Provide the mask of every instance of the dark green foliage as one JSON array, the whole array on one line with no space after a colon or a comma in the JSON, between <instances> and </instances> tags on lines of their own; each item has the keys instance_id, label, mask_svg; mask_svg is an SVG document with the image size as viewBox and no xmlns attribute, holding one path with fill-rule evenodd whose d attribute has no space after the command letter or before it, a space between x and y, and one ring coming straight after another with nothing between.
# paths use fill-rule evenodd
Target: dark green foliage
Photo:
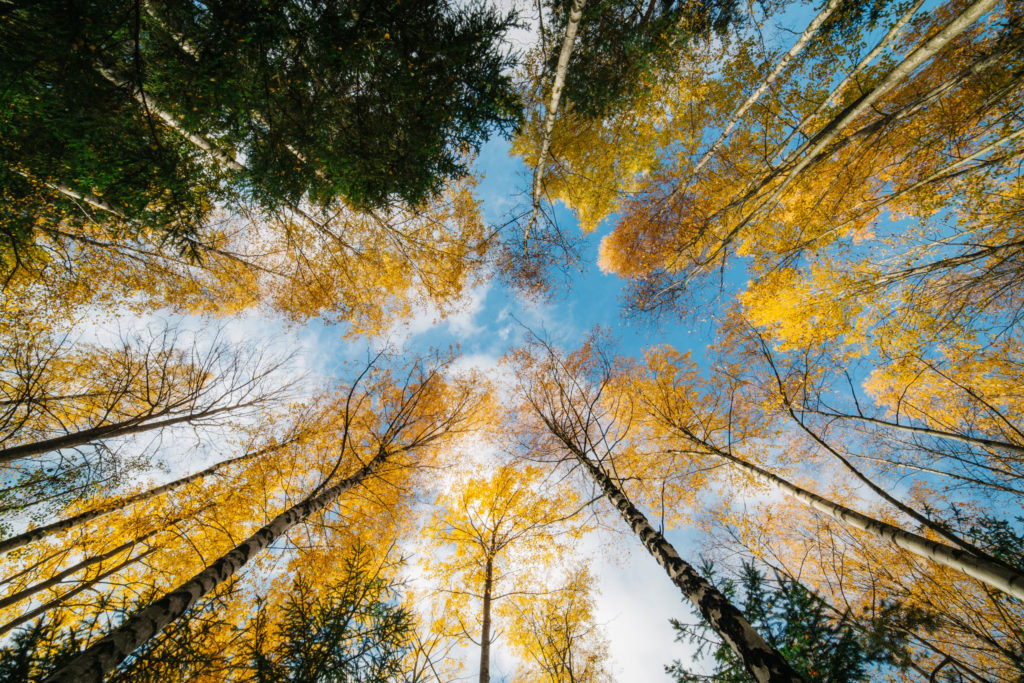
<instances>
[{"instance_id":1,"label":"dark green foliage","mask_svg":"<svg viewBox=\"0 0 1024 683\"><path fill-rule=\"evenodd\" d=\"M0 255L30 247L37 226L52 227L63 221L114 221L156 227L172 238L194 233L216 195L215 181L186 141L149 121L137 103L98 75L94 67L98 54L125 39L126 29L133 20L127 3L38 1L21 3L0 19L0 71L3 75L0 105L0 191L4 200L0 209ZM98 198L130 220L126 221L59 190L60 185L79 195Z\"/></svg>"},{"instance_id":2,"label":"dark green foliage","mask_svg":"<svg viewBox=\"0 0 1024 683\"><path fill-rule=\"evenodd\" d=\"M392 603L397 586L372 568L365 553L358 551L345 559L345 581L328 587L320 596L315 594L310 584L300 578L296 582L281 619L279 641L267 648L268 613L261 607L250 626L253 680L263 683L353 683L394 681L401 678L403 659L409 651L413 625L410 613Z\"/></svg>"},{"instance_id":3,"label":"dark green foliage","mask_svg":"<svg viewBox=\"0 0 1024 683\"><path fill-rule=\"evenodd\" d=\"M194 673L217 674L225 672L227 662L211 656L203 646L205 637L217 629L231 626L217 615L233 592L233 583L229 585L194 606L156 638L152 639L105 679L106 683L165 683L188 680ZM9 645L0 650L0 683L37 683L66 664L99 634L108 630L136 608L149 602L141 599L137 605L126 607L107 606L107 612L91 618L71 629L63 629L61 623L45 616L25 628L15 631Z\"/></svg>"},{"instance_id":4,"label":"dark green foliage","mask_svg":"<svg viewBox=\"0 0 1024 683\"><path fill-rule=\"evenodd\" d=\"M403 662L412 645L413 621L410 613L396 604L400 586L383 575L390 566L377 564L366 549L359 547L338 562L343 563L342 580L317 592L309 581L298 577L280 614L259 603L251 620L241 627L227 620L225 606L227 601L249 599L232 583L194 606L155 638L150 640L104 680L108 683L162 683L200 679L250 681L257 683L381 683L404 679ZM107 610L106 615L67 631L45 617L14 634L11 644L0 650L0 683L36 683L67 662L89 642L149 600L143 600L136 606ZM233 647L217 646L228 641Z\"/></svg>"},{"instance_id":5,"label":"dark green foliage","mask_svg":"<svg viewBox=\"0 0 1024 683\"><path fill-rule=\"evenodd\" d=\"M666 76L691 43L723 38L746 22L752 8L736 0L587 0L567 72L564 93L575 111L590 118L601 118L626 105L655 80ZM818 32L815 44L854 41L865 30L872 30L886 12L890 0L846 0L832 14ZM559 55L560 36L564 35L572 0L547 0L554 23L550 30L553 47L547 54L546 70L553 75ZM778 4L772 0L758 0L755 4L766 16L776 11ZM825 5L821 0L815 12Z\"/></svg>"},{"instance_id":6,"label":"dark green foliage","mask_svg":"<svg viewBox=\"0 0 1024 683\"><path fill-rule=\"evenodd\" d=\"M965 514L958 506L952 506L949 512L950 516L947 528L970 539L980 548L996 559L1013 568L1024 569L1024 536L1019 532L1024 526L1024 516L1015 517L1016 527L1009 521L986 515L975 517ZM934 514L930 508L926 507L926 513Z\"/></svg>"},{"instance_id":7,"label":"dark green foliage","mask_svg":"<svg viewBox=\"0 0 1024 683\"><path fill-rule=\"evenodd\" d=\"M86 643L88 636L82 638L76 630L62 631L60 625L44 618L25 628L15 632L9 645L0 650L0 683L33 683L41 680L52 671L71 660Z\"/></svg>"},{"instance_id":8,"label":"dark green foliage","mask_svg":"<svg viewBox=\"0 0 1024 683\"><path fill-rule=\"evenodd\" d=\"M218 632L234 630L234 626L222 616L223 609L230 599L245 599L235 593L235 582L230 582L222 588L193 606L180 618L173 622L156 637L149 640L105 679L105 683L167 683L199 679L230 680L234 672L230 658L210 647L211 637ZM143 600L132 609L120 610L118 621L132 614L135 610L149 603Z\"/></svg>"},{"instance_id":9,"label":"dark green foliage","mask_svg":"<svg viewBox=\"0 0 1024 683\"><path fill-rule=\"evenodd\" d=\"M585 6L566 76L564 93L574 110L588 117L599 118L626 104L645 87L644 80L656 77L655 71L669 67L691 40L708 38L725 33L739 20L741 7L738 0L648 0L642 3L623 0L589 0ZM572 0L549 0L554 25L549 29L555 48L549 51L546 67L553 74L559 56L560 36L564 35Z\"/></svg>"},{"instance_id":10,"label":"dark green foliage","mask_svg":"<svg viewBox=\"0 0 1024 683\"><path fill-rule=\"evenodd\" d=\"M456 9L445 0L380 1L214 0L203 4L174 0L23 0L0 18L0 70L4 74L0 113L0 192L5 204L0 219L1 256L16 258L33 244L33 233L69 220L117 222L130 237L133 230L152 229L185 247L217 204L237 199L255 200L270 210L307 199L324 206L340 197L360 208L376 207L397 200L416 205L436 193L446 180L466 173L465 155L478 147L495 127L508 131L518 123L519 107L506 74L511 58L502 52L500 40L515 18L478 5ZM242 171L194 145L162 119L157 110L171 116L184 131L202 138L225 156L245 162ZM69 194L99 198L105 209Z\"/></svg>"},{"instance_id":11,"label":"dark green foliage","mask_svg":"<svg viewBox=\"0 0 1024 683\"><path fill-rule=\"evenodd\" d=\"M706 576L718 585L726 596L740 605L745 616L770 644L779 650L793 668L809 682L828 683L855 683L869 680L874 667L882 665L899 668L906 659L893 654L906 651L906 644L898 637L894 637L883 621L905 619L902 611L895 607L875 622L879 633L866 635L853 627L850 616L839 617L821 600L798 582L782 575L771 581L752 563L744 562L738 581L716 578L712 564L705 562L702 569ZM698 655L710 654L715 662L715 672L709 676L691 673L677 660L665 670L679 683L710 681L721 683L739 683L751 680L731 649L712 636L711 630L703 622L693 625L671 620L678 641L696 644Z\"/></svg>"},{"instance_id":12,"label":"dark green foliage","mask_svg":"<svg viewBox=\"0 0 1024 683\"><path fill-rule=\"evenodd\" d=\"M458 11L443 0L398 1L359 0L302 3L280 0L222 0L206 3L206 11L197 12L193 3L170 0L162 5L151 41L162 49L159 72L144 75L159 100L172 103L189 129L218 131L219 139L246 152L249 189L266 203L294 202L304 195L324 204L340 195L356 206L373 208L396 198L415 205L436 192L444 180L465 173L464 153L479 146L493 126L510 130L520 116L509 77L501 73L512 63L500 50L500 39L515 19L476 5Z\"/></svg>"}]
</instances>

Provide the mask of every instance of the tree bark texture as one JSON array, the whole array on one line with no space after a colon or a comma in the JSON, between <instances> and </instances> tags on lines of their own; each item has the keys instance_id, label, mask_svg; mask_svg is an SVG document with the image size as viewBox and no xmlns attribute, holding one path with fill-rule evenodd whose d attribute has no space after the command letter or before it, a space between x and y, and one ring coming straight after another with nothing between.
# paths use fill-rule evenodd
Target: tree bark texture
<instances>
[{"instance_id":1,"label":"tree bark texture","mask_svg":"<svg viewBox=\"0 0 1024 683\"><path fill-rule=\"evenodd\" d=\"M188 131L175 119L174 115L160 108L146 96L141 88L137 88L134 84L102 66L96 65L96 71L112 84L118 87L128 89L136 100L147 112L155 115L171 129L186 139L198 148L206 152L235 172L242 172L246 170L237 160L216 147L213 143L201 136Z\"/></svg>"},{"instance_id":2,"label":"tree bark texture","mask_svg":"<svg viewBox=\"0 0 1024 683\"><path fill-rule=\"evenodd\" d=\"M778 198L804 169L833 141L844 128L872 107L876 101L940 51L952 40L985 14L996 6L997 0L976 0L938 32L915 49L874 87L852 103L791 155L790 159L803 155L788 171L783 181L773 192L766 203L770 204Z\"/></svg>"},{"instance_id":3,"label":"tree bark texture","mask_svg":"<svg viewBox=\"0 0 1024 683\"><path fill-rule=\"evenodd\" d=\"M490 683L490 652L491 630L491 607L493 583L493 560L488 557L485 567L485 578L482 602L483 602L482 613L480 670L479 675L479 683Z\"/></svg>"},{"instance_id":4,"label":"tree bark texture","mask_svg":"<svg viewBox=\"0 0 1024 683\"><path fill-rule=\"evenodd\" d=\"M539 211L543 177L561 95L564 86L568 65L586 0L573 0L552 86L550 99L546 113L540 151L534 173L532 198L533 208L526 232L526 240L529 236L529 231Z\"/></svg>"},{"instance_id":5,"label":"tree bark texture","mask_svg":"<svg viewBox=\"0 0 1024 683\"><path fill-rule=\"evenodd\" d=\"M700 172L721 144L738 124L747 111L761 98L790 63L803 49L840 4L842 0L830 0L809 25L798 40L791 48L776 64L772 71L750 95L747 99L732 115L720 135L702 156L690 174L695 175Z\"/></svg>"},{"instance_id":6,"label":"tree bark texture","mask_svg":"<svg viewBox=\"0 0 1024 683\"><path fill-rule=\"evenodd\" d=\"M390 453L382 448L374 458L352 475L322 492L311 496L276 517L268 524L173 591L134 614L118 627L93 644L59 670L46 679L46 683L70 683L101 682L104 677L141 645L183 614L194 604L230 577L250 560L297 524L324 508L342 494L360 483L387 459Z\"/></svg>"},{"instance_id":7,"label":"tree bark texture","mask_svg":"<svg viewBox=\"0 0 1024 683\"><path fill-rule=\"evenodd\" d=\"M221 469L240 462L263 455L294 441L294 440L279 444L217 463L203 470L156 487L127 497L119 501L53 523L29 530L0 542L0 554L19 548L52 535L67 531L88 522L116 511L171 491L215 473Z\"/></svg>"},{"instance_id":8,"label":"tree bark texture","mask_svg":"<svg viewBox=\"0 0 1024 683\"><path fill-rule=\"evenodd\" d=\"M596 482L649 552L665 570L671 580L696 607L704 618L736 654L748 672L760 683L803 682L802 677L793 670L779 652L770 646L750 624L736 607L715 587L679 556L672 545L651 525L647 519L626 497L611 479L579 449L570 447L575 457Z\"/></svg>"},{"instance_id":9,"label":"tree bark texture","mask_svg":"<svg viewBox=\"0 0 1024 683\"><path fill-rule=\"evenodd\" d=\"M798 133L802 133L804 129L812 120L823 112L835 98L839 96L844 90L881 53L889 43L893 41L903 28L924 3L924 0L917 0L890 29L887 33L863 59L830 92L813 112L805 116L778 147L774 157L783 152L791 141Z\"/></svg>"},{"instance_id":10,"label":"tree bark texture","mask_svg":"<svg viewBox=\"0 0 1024 683\"><path fill-rule=\"evenodd\" d=\"M1019 599L1024 600L1024 574L1003 565L990 562L971 553L936 542L878 520L826 499L720 449L709 447L710 452L783 491L814 509L824 513L835 519L873 535L877 538L932 561L957 570Z\"/></svg>"}]
</instances>

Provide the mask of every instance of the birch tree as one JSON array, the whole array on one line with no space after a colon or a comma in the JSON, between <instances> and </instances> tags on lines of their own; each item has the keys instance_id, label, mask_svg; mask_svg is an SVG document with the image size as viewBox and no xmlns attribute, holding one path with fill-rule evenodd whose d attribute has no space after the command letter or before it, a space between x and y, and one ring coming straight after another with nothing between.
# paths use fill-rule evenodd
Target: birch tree
<instances>
[{"instance_id":1,"label":"birch tree","mask_svg":"<svg viewBox=\"0 0 1024 683\"><path fill-rule=\"evenodd\" d=\"M391 385L386 373L372 383L381 395L364 398L350 393L356 403L346 403L351 408L360 405L368 409L373 402L377 415L346 413L348 420L345 435L337 447L334 465L319 476L319 480L299 501L271 519L269 523L160 599L130 616L118 627L94 643L74 660L53 674L48 680L98 680L146 641L180 616L198 600L237 573L239 569L298 524L331 505L342 495L380 476L390 468L407 469L414 465L416 455L462 427L468 416L470 393L467 388L445 387L436 368L418 364L411 368L407 377ZM356 424L363 424L372 428L357 439Z\"/></svg>"},{"instance_id":2,"label":"birch tree","mask_svg":"<svg viewBox=\"0 0 1024 683\"><path fill-rule=\"evenodd\" d=\"M492 645L496 639L495 616L509 617L507 603L519 596L529 599L548 590L544 580L545 568L556 565L560 557L571 552L572 541L582 533L579 524L572 519L581 508L571 490L545 481L539 468L504 465L488 477L472 476L461 482L457 489L437 500L438 508L423 533L442 552L449 545L450 553L426 562L429 573L445 596L446 628L453 636L469 640L480 647L479 680L484 683L490 680L490 657Z\"/></svg>"},{"instance_id":3,"label":"birch tree","mask_svg":"<svg viewBox=\"0 0 1024 683\"><path fill-rule=\"evenodd\" d=\"M941 535L948 542L940 543L861 513L805 489L732 452L736 444L754 440L754 434L743 435L743 431L758 423L755 415L744 415L744 406L730 403L731 398L715 399L713 391L702 385L692 364L687 358L669 351L662 354L653 353L651 360L654 369L637 393L653 424L660 425L680 439L676 444L670 435L664 447L676 449L690 457L710 455L830 516L835 519L917 555L954 569L1018 598L1024 595L1024 575L1019 568L1008 566L946 531ZM898 509L917 521L939 530L935 523L904 505L897 505ZM714 441L725 436L729 445L721 446ZM949 539L961 547L949 546ZM889 503L893 502L891 496L883 496Z\"/></svg>"},{"instance_id":4,"label":"birch tree","mask_svg":"<svg viewBox=\"0 0 1024 683\"><path fill-rule=\"evenodd\" d=\"M547 451L579 468L609 501L686 598L693 603L702 616L735 652L750 675L759 681L801 680L777 650L768 645L736 608L690 564L684 561L673 547L624 494L614 467L614 453L626 438L628 430L615 425L611 419L623 406L605 404L604 392L611 378L607 359L591 358L592 350L586 348L564 359L543 342L537 342L533 350L539 356L535 362L522 353L518 356L517 376L521 378L519 390L523 406Z\"/></svg>"}]
</instances>

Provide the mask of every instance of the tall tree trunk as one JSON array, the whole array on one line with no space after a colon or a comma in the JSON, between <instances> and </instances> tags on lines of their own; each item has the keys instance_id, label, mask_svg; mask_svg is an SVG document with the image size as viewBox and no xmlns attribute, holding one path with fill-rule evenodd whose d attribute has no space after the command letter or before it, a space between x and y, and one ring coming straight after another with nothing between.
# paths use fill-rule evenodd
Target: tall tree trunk
<instances>
[{"instance_id":1,"label":"tall tree trunk","mask_svg":"<svg viewBox=\"0 0 1024 683\"><path fill-rule=\"evenodd\" d=\"M251 559L296 525L327 506L342 494L360 483L386 461L391 454L382 447L375 457L349 477L319 493L315 493L279 515L268 524L177 588L134 614L46 679L46 683L66 683L101 682L104 676L144 643L181 615L200 599L230 577Z\"/></svg>"},{"instance_id":2,"label":"tall tree trunk","mask_svg":"<svg viewBox=\"0 0 1024 683\"><path fill-rule=\"evenodd\" d=\"M992 53L977 59L954 75L921 93L895 111L882 114L876 119L858 128L842 139L836 139L845 126L833 129L837 122L850 108L839 113L817 133L788 154L778 167L773 169L745 192L714 212L710 218L717 218L729 210L744 206L753 199L757 199L760 193L774 181L786 174L790 173L796 164L806 162L801 172L836 153L840 149L855 142L868 140L886 127L910 117L927 105L935 101L965 81L999 65L1011 51L1012 47L1001 47ZM729 239L750 222L763 207L781 196L781 191L777 187L771 196L758 202L753 210L746 214L729 234ZM816 140L830 130L828 143L819 152L801 157ZM911 188L907 188L879 201L876 205L869 206L865 211L870 211L885 204ZM939 180L942 176L960 166L959 161L938 172L941 176L927 179L927 183ZM893 81L885 88L886 92L899 83ZM982 153L999 145L987 145ZM964 161L972 160L973 155ZM845 223L833 229L839 229Z\"/></svg>"},{"instance_id":3,"label":"tall tree trunk","mask_svg":"<svg viewBox=\"0 0 1024 683\"><path fill-rule=\"evenodd\" d=\"M798 133L802 133L804 129L812 120L823 112L835 98L842 94L843 90L872 62L899 33L923 4L925 0L917 0L890 29L887 33L863 59L834 87L813 112L805 116L801 120L782 143L780 143L771 159L784 152L785 148Z\"/></svg>"},{"instance_id":4,"label":"tall tree trunk","mask_svg":"<svg viewBox=\"0 0 1024 683\"><path fill-rule=\"evenodd\" d=\"M532 198L532 211L524 234L524 247L529 238L529 234L539 212L543 177L561 95L564 85L568 65L586 0L573 0L552 86L550 100L546 112L540 152L534 172Z\"/></svg>"},{"instance_id":5,"label":"tall tree trunk","mask_svg":"<svg viewBox=\"0 0 1024 683\"><path fill-rule=\"evenodd\" d=\"M696 607L704 618L734 652L751 675L760 683L795 682L804 681L789 665L779 652L766 643L735 606L714 586L705 579L689 564L682 559L671 544L652 526L644 515L633 505L605 472L593 463L587 455L570 440L559 438L599 486L649 552L665 570L671 580Z\"/></svg>"},{"instance_id":6,"label":"tall tree trunk","mask_svg":"<svg viewBox=\"0 0 1024 683\"><path fill-rule=\"evenodd\" d=\"M771 204L785 191L796 178L827 146L831 144L844 128L872 107L875 102L924 63L933 57L957 36L996 6L998 0L976 0L937 33L916 48L899 64L895 67L874 87L852 103L789 157L793 159L798 155L803 155L787 172L783 181L773 192L764 204Z\"/></svg>"},{"instance_id":7,"label":"tall tree trunk","mask_svg":"<svg viewBox=\"0 0 1024 683\"><path fill-rule=\"evenodd\" d=\"M100 440L131 435L151 430L204 419L233 410L249 407L253 403L246 403L202 410L163 420L149 421L166 413L160 412L154 414L132 418L124 421L89 428L57 437L0 449L0 464L49 452L86 445Z\"/></svg>"},{"instance_id":8,"label":"tall tree trunk","mask_svg":"<svg viewBox=\"0 0 1024 683\"><path fill-rule=\"evenodd\" d=\"M479 679L479 683L490 683L490 655L491 633L491 606L493 582L493 560L489 557L486 562L483 596L481 639L480 641L481 649Z\"/></svg>"},{"instance_id":9,"label":"tall tree trunk","mask_svg":"<svg viewBox=\"0 0 1024 683\"><path fill-rule=\"evenodd\" d=\"M126 542L101 554L88 557L67 568L55 573L46 580L25 588L0 600L0 609L4 608L28 598L35 594L59 584L65 579L95 564L101 563L131 549L155 535L170 525L178 522L178 519Z\"/></svg>"},{"instance_id":10,"label":"tall tree trunk","mask_svg":"<svg viewBox=\"0 0 1024 683\"><path fill-rule=\"evenodd\" d=\"M108 81L115 86L129 90L134 99L139 102L146 111L155 115L170 128L200 149L205 151L234 172L242 172L246 170L236 159L217 148L215 144L200 135L192 133L183 127L176 119L173 114L160 108L150 99L146 96L142 88L102 66L96 65L96 71Z\"/></svg>"},{"instance_id":11,"label":"tall tree trunk","mask_svg":"<svg viewBox=\"0 0 1024 683\"><path fill-rule=\"evenodd\" d=\"M83 202L95 208L111 214L123 220L128 220L126 216L122 211L100 198L89 194L85 194L78 192L63 184L55 182L36 181L41 183L46 187L73 200ZM31 182L34 180L28 173L19 169L10 169Z\"/></svg>"},{"instance_id":12,"label":"tall tree trunk","mask_svg":"<svg viewBox=\"0 0 1024 683\"><path fill-rule=\"evenodd\" d=\"M134 494L120 500L51 524L29 530L0 542L0 554L13 550L55 534L64 532L105 515L174 490L215 473L224 468L271 452L297 441L298 436L278 444L217 463L203 470L142 492Z\"/></svg>"},{"instance_id":13,"label":"tall tree trunk","mask_svg":"<svg viewBox=\"0 0 1024 683\"><path fill-rule=\"evenodd\" d=\"M830 120L825 126L788 155L778 170L774 170L756 184L754 188L715 212L716 216L733 207L742 205L754 198L767 186L781 176L783 181L776 185L769 195L755 204L754 208L745 214L720 241L718 246L702 259L702 265L712 264L764 207L774 204L803 171L810 165L820 159L847 126L867 111L882 97L928 60L936 55L951 41L996 5L997 0L976 0L937 33L916 48L878 83ZM670 284L661 293L673 288ZM874 129L869 125L863 130Z\"/></svg>"},{"instance_id":14,"label":"tall tree trunk","mask_svg":"<svg viewBox=\"0 0 1024 683\"><path fill-rule=\"evenodd\" d=\"M69 599L76 595L92 588L97 584L121 570L143 559L157 550L157 548L152 548L133 558L129 558L119 564L83 583L71 590L46 603L27 611L0 627L0 636L7 634L12 630L30 621L40 615L63 604Z\"/></svg>"},{"instance_id":15,"label":"tall tree trunk","mask_svg":"<svg viewBox=\"0 0 1024 683\"><path fill-rule=\"evenodd\" d=\"M773 69L737 110L734 111L720 135L702 156L691 172L691 177L696 176L740 121L746 113L768 90L782 72L810 41L829 17L841 5L841 0L830 0L826 5L811 22L797 41L785 55L778 61Z\"/></svg>"},{"instance_id":16,"label":"tall tree trunk","mask_svg":"<svg viewBox=\"0 0 1024 683\"><path fill-rule=\"evenodd\" d=\"M729 462L738 468L773 486L816 510L822 512L839 521L866 532L880 539L917 555L961 572L1019 599L1024 600L1024 574L1000 563L995 563L966 551L950 547L875 519L817 495L736 456L703 441L688 433L686 437L705 448L709 453Z\"/></svg>"}]
</instances>

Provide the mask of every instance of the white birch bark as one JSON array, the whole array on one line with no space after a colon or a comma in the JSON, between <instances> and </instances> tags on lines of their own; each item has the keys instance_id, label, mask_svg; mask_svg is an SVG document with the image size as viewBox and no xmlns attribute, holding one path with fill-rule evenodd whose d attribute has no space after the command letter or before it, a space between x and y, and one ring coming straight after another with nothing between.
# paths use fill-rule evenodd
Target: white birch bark
<instances>
[{"instance_id":1,"label":"white birch bark","mask_svg":"<svg viewBox=\"0 0 1024 683\"><path fill-rule=\"evenodd\" d=\"M704 265L714 262L743 228L747 226L764 207L774 204L802 172L825 151L848 125L871 108L877 100L887 93L929 59L933 57L957 36L994 7L999 0L976 0L959 15L955 17L942 29L917 47L899 64L890 71L882 80L827 123L823 128L788 155L782 164L782 170L772 172L749 193L731 202L714 215L746 202L763 188L784 173L783 181L774 188L769 196L759 202L732 227L719 246L703 259ZM671 290L676 285L670 285L660 290L659 295ZM861 131L874 130L870 124ZM940 93L946 85L940 85L936 90ZM900 116L906 116L909 112L902 112Z\"/></svg>"},{"instance_id":2,"label":"white birch bark","mask_svg":"<svg viewBox=\"0 0 1024 683\"><path fill-rule=\"evenodd\" d=\"M1019 599L1024 600L1024 575L1005 566L991 562L967 552L931 540L868 516L819 496L761 468L698 439L696 441L709 452L782 491L814 509L824 513L833 518L919 556L959 571Z\"/></svg>"},{"instance_id":3,"label":"white birch bark","mask_svg":"<svg viewBox=\"0 0 1024 683\"><path fill-rule=\"evenodd\" d=\"M198 148L206 152L233 171L242 172L247 169L234 158L216 147L212 142L201 136L193 133L184 128L173 114L162 109L146 96L143 90L104 67L97 65L94 67L100 75L117 87L128 89L136 100L142 105L145 110L154 114L170 128Z\"/></svg>"},{"instance_id":4,"label":"white birch bark","mask_svg":"<svg viewBox=\"0 0 1024 683\"><path fill-rule=\"evenodd\" d=\"M342 494L360 483L387 459L391 453L382 448L375 457L349 477L320 493L315 493L276 517L268 524L177 588L134 614L46 679L45 683L70 683L101 682L103 677L145 642L187 611L196 602L234 574L251 559L296 525L327 506Z\"/></svg>"},{"instance_id":5,"label":"white birch bark","mask_svg":"<svg viewBox=\"0 0 1024 683\"><path fill-rule=\"evenodd\" d=\"M91 521L134 504L172 491L211 475L224 468L265 454L296 441L294 439L217 463L205 469L140 493L134 494L113 503L53 523L29 530L0 542L0 554L16 549L50 536L70 530Z\"/></svg>"},{"instance_id":6,"label":"white birch bark","mask_svg":"<svg viewBox=\"0 0 1024 683\"><path fill-rule=\"evenodd\" d=\"M534 170L531 215L525 231L524 243L528 240L530 231L539 213L544 169L549 151L556 117L561 95L564 85L568 65L586 0L573 0L552 86L550 99L545 117L541 147L536 166Z\"/></svg>"},{"instance_id":7,"label":"white birch bark","mask_svg":"<svg viewBox=\"0 0 1024 683\"><path fill-rule=\"evenodd\" d=\"M779 652L767 644L736 607L713 585L682 559L671 544L654 528L643 514L632 504L604 471L597 466L578 448L567 439L561 440L598 485L648 551L665 570L671 580L694 605L712 628L734 652L751 675L761 683L799 682L804 681L789 665Z\"/></svg>"},{"instance_id":8,"label":"white birch bark","mask_svg":"<svg viewBox=\"0 0 1024 683\"><path fill-rule=\"evenodd\" d=\"M845 76L841 82L834 87L813 112L803 117L786 139L779 145L773 159L784 151L786 147L798 133L802 133L804 129L812 120L823 112L835 98L841 94L845 89L888 45L899 33L923 4L925 0L917 0L890 29L887 33L863 59Z\"/></svg>"},{"instance_id":9,"label":"white birch bark","mask_svg":"<svg viewBox=\"0 0 1024 683\"><path fill-rule=\"evenodd\" d=\"M838 7L842 0L830 0L827 4L808 26L798 40L791 48L776 64L770 73L748 97L746 101L732 114L721 134L703 155L691 172L692 177L699 173L746 113L768 90L778 77L810 41L829 17Z\"/></svg>"},{"instance_id":10,"label":"white birch bark","mask_svg":"<svg viewBox=\"0 0 1024 683\"><path fill-rule=\"evenodd\" d=\"M92 195L80 193L63 184L55 182L47 182L43 181L42 184L46 187L74 200L83 202L95 208L111 214L123 220L128 220L124 213L101 198ZM33 180L29 174L21 170L13 169L14 172L31 181Z\"/></svg>"},{"instance_id":11,"label":"white birch bark","mask_svg":"<svg viewBox=\"0 0 1024 683\"><path fill-rule=\"evenodd\" d=\"M927 61L933 57L957 36L995 7L997 0L976 0L938 32L915 49L899 64L895 67L874 87L851 104L825 127L792 154L789 159L794 160L797 155L803 155L788 171L782 183L778 185L765 204L771 204L786 190L800 173L829 145L833 142L843 129L872 107L875 102Z\"/></svg>"}]
</instances>

